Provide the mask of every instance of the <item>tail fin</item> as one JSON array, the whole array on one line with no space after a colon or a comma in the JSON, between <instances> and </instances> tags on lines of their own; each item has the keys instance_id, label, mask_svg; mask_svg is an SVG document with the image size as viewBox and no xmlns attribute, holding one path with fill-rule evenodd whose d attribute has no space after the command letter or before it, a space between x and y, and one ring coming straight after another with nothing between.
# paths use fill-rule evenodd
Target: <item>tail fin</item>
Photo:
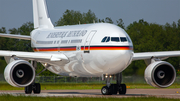
<instances>
[{"instance_id":1,"label":"tail fin","mask_svg":"<svg viewBox=\"0 0 180 101\"><path fill-rule=\"evenodd\" d=\"M34 24L34 28L54 28L54 27L49 17L47 9L46 1L44 0L33 0L33 10Z\"/></svg>"}]
</instances>

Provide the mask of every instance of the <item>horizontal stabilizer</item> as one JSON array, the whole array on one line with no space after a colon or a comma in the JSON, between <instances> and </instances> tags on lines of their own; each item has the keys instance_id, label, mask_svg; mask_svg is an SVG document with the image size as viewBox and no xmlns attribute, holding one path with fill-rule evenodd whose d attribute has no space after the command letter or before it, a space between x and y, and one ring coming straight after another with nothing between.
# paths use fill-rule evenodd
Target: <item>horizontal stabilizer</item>
<instances>
[{"instance_id":1,"label":"horizontal stabilizer","mask_svg":"<svg viewBox=\"0 0 180 101\"><path fill-rule=\"evenodd\" d=\"M30 36L22 35L9 34L6 34L0 33L0 37L5 37L9 38L22 39L27 40L31 40L31 37Z\"/></svg>"}]
</instances>

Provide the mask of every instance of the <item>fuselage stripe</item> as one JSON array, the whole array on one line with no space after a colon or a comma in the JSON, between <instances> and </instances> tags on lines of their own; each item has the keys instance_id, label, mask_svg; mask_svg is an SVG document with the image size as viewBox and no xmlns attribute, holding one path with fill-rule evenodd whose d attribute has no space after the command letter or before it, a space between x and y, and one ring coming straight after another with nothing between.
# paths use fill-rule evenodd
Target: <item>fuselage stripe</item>
<instances>
[{"instance_id":1,"label":"fuselage stripe","mask_svg":"<svg viewBox=\"0 0 180 101\"><path fill-rule=\"evenodd\" d=\"M85 47L85 49L84 48L84 47L80 49L82 50L131 50L130 47L108 47L104 46L106 47Z\"/></svg>"},{"instance_id":2,"label":"fuselage stripe","mask_svg":"<svg viewBox=\"0 0 180 101\"><path fill-rule=\"evenodd\" d=\"M83 51L84 50L133 50L133 47L131 46L89 46L91 47L87 46L81 46L81 50ZM37 51L76 51L77 50L76 46L71 46L73 47L55 47L49 48L51 47L45 48L47 47L39 48L35 48L32 50Z\"/></svg>"}]
</instances>

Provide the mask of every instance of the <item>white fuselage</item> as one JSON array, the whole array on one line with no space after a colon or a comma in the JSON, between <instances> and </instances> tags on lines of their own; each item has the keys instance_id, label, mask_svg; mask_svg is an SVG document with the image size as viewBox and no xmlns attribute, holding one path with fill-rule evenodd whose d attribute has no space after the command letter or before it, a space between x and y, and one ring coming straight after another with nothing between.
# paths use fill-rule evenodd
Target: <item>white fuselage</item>
<instances>
[{"instance_id":1,"label":"white fuselage","mask_svg":"<svg viewBox=\"0 0 180 101\"><path fill-rule=\"evenodd\" d=\"M53 29L37 29L31 32L31 44L35 52L49 52L58 54L62 53L67 56L69 60L68 61L67 63L46 61L41 61L42 64L47 63L51 66L47 69L54 73L61 75L69 76L86 77L100 76L104 74L109 75L115 74L121 72L131 63L133 55L133 45L131 40L127 33L124 30L117 26L111 24L103 23L98 23L96 24L90 24L78 25L68 26L56 27Z\"/></svg>"}]
</instances>

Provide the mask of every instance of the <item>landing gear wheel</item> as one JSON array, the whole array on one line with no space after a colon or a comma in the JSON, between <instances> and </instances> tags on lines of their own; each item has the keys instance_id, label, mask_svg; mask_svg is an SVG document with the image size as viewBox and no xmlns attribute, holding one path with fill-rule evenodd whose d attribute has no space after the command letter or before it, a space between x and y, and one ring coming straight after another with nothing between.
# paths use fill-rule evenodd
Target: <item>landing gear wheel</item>
<instances>
[{"instance_id":1,"label":"landing gear wheel","mask_svg":"<svg viewBox=\"0 0 180 101\"><path fill-rule=\"evenodd\" d=\"M32 92L32 85L28 85L30 86L25 87L25 94L31 94Z\"/></svg>"},{"instance_id":2,"label":"landing gear wheel","mask_svg":"<svg viewBox=\"0 0 180 101\"><path fill-rule=\"evenodd\" d=\"M117 84L111 84L111 87L110 85L109 89L111 93L111 94L108 95L117 94L118 88Z\"/></svg>"},{"instance_id":3,"label":"landing gear wheel","mask_svg":"<svg viewBox=\"0 0 180 101\"><path fill-rule=\"evenodd\" d=\"M111 95L110 90L107 86L103 86L101 90L101 93L104 95Z\"/></svg>"},{"instance_id":4,"label":"landing gear wheel","mask_svg":"<svg viewBox=\"0 0 180 101\"><path fill-rule=\"evenodd\" d=\"M120 84L119 91L120 96L121 95L125 95L126 93L126 85L124 84Z\"/></svg>"},{"instance_id":5,"label":"landing gear wheel","mask_svg":"<svg viewBox=\"0 0 180 101\"><path fill-rule=\"evenodd\" d=\"M33 90L34 94L39 94L41 91L41 87L39 83L35 83L33 86Z\"/></svg>"}]
</instances>

